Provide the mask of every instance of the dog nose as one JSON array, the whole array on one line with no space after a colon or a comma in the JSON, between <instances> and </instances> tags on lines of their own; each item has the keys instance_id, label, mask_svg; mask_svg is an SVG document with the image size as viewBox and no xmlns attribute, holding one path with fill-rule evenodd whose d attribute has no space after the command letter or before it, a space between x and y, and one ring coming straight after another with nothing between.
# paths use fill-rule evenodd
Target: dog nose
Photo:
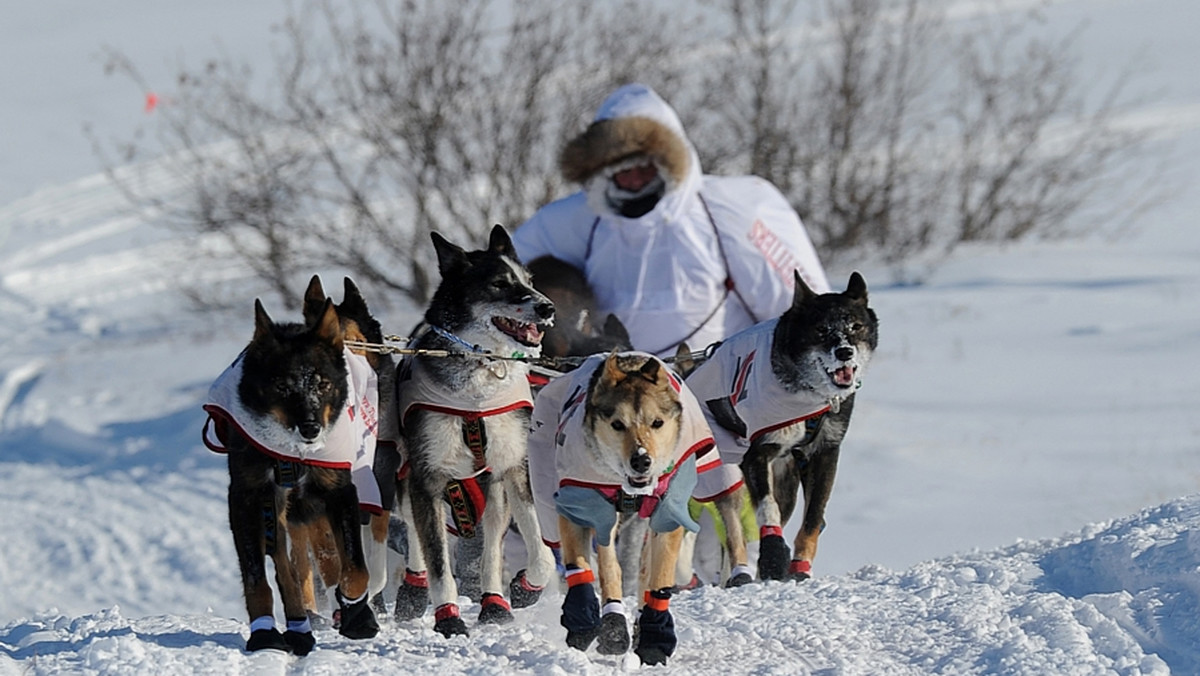
<instances>
[{"instance_id":1,"label":"dog nose","mask_svg":"<svg viewBox=\"0 0 1200 676\"><path fill-rule=\"evenodd\" d=\"M630 465L632 470L637 473L642 474L646 473L650 469L652 461L650 456L646 453L644 449L639 448L637 453L630 458Z\"/></svg>"},{"instance_id":2,"label":"dog nose","mask_svg":"<svg viewBox=\"0 0 1200 676\"><path fill-rule=\"evenodd\" d=\"M540 319L547 319L553 316L555 311L554 305L547 301L536 303L534 310L537 315Z\"/></svg>"},{"instance_id":3,"label":"dog nose","mask_svg":"<svg viewBox=\"0 0 1200 676\"><path fill-rule=\"evenodd\" d=\"M321 430L321 426L316 420L308 420L299 424L298 429L300 434L305 440L310 441L316 438L319 434Z\"/></svg>"},{"instance_id":4,"label":"dog nose","mask_svg":"<svg viewBox=\"0 0 1200 676\"><path fill-rule=\"evenodd\" d=\"M849 361L854 357L855 351L853 347L843 346L835 349L834 356L841 361Z\"/></svg>"}]
</instances>

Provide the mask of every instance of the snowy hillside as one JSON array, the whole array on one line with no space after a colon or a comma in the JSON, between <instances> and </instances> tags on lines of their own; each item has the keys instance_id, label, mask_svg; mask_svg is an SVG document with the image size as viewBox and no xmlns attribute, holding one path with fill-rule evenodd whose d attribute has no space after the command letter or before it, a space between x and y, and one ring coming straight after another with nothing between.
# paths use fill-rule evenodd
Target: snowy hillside
<instances>
[{"instance_id":1,"label":"snowy hillside","mask_svg":"<svg viewBox=\"0 0 1200 676\"><path fill-rule=\"evenodd\" d=\"M1085 63L1098 73L1143 52L1151 67L1143 84L1162 93L1129 124L1155 123L1162 147L1173 151L1175 198L1123 238L962 250L920 287L888 286L883 270L864 270L881 323L880 349L863 388L845 446L812 581L695 591L673 601L681 637L678 654L663 673L911 673L1200 674L1200 293L1200 162L1200 80L1193 75L1200 5L1192 0L1063 0L1045 14L1051 26L1089 21L1081 43ZM200 444L201 398L252 333L251 294L243 312L220 322L188 313L169 283L189 251L150 224L125 216L79 129L85 122L116 139L142 125L141 92L103 76L95 56L106 43L131 52L155 86L168 87L174 61L223 52L259 59L284 3L196 2L110 0L95 7L52 0L7 9L0 27L1 80L8 94L0 105L0 360L0 512L10 520L0 547L0 673L332 673L607 673L626 664L565 648L555 593L505 627L474 628L472 637L447 641L432 631L432 619L399 626L388 622L377 639L353 643L328 630L318 632L319 649L307 658L242 654L247 627L225 513L224 462ZM382 317L385 331L405 332L415 313ZM209 269L206 274L237 279L237 269ZM837 285L850 270L830 270ZM469 626L478 607L463 606Z\"/></svg>"},{"instance_id":2,"label":"snowy hillside","mask_svg":"<svg viewBox=\"0 0 1200 676\"><path fill-rule=\"evenodd\" d=\"M831 673L856 674L997 673L1058 674L1185 674L1200 671L1200 600L1195 567L1200 558L1200 497L1176 501L1060 539L944 558L898 573L870 565L851 575L818 578L804 584L775 583L729 590L702 587L673 601L681 645L671 662L654 673L701 675ZM305 658L243 652L244 622L215 614L152 614L139 617L115 606L73 617L48 612L0 628L0 675L33 664L40 673L310 673L368 674L409 673L597 674L637 667L636 656L624 660L566 649L556 610L558 595L518 612L514 625L475 628L472 637L447 640L432 630L432 617L408 626L387 625L373 641L352 642L329 630L318 632L318 650Z\"/></svg>"}]
</instances>

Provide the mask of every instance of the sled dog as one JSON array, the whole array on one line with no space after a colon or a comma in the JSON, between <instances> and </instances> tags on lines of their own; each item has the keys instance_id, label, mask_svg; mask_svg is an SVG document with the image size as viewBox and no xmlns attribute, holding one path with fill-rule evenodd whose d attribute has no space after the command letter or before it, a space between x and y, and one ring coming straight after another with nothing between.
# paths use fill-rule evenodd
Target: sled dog
<instances>
[{"instance_id":1,"label":"sled dog","mask_svg":"<svg viewBox=\"0 0 1200 676\"><path fill-rule=\"evenodd\" d=\"M868 304L867 286L862 276L854 272L845 291L816 295L796 273L792 306L778 318L759 323L723 341L710 358L690 375L686 381L701 401L724 463L739 464L756 514L760 532L758 579L809 579L834 480L841 444L848 427L857 391L877 343L878 319ZM733 564L748 569L744 535L737 514L740 506L736 493L716 501L727 530ZM790 552L782 531L796 508L798 495L802 495L802 522Z\"/></svg>"},{"instance_id":2,"label":"sled dog","mask_svg":"<svg viewBox=\"0 0 1200 676\"><path fill-rule=\"evenodd\" d=\"M413 349L446 351L448 357L419 354L402 360L397 379L402 436L410 468L406 483L417 540L427 565L428 594L435 608L435 630L446 636L468 633L457 606L457 584L451 573L447 536L447 510L459 537L483 537L480 623L511 622L511 608L532 605L555 571L551 552L542 542L530 491L527 461L527 442L532 399L526 362L493 357L537 357L544 329L554 318L553 303L532 287L528 271L519 263L506 230L496 225L484 250L466 251L435 233L431 234L442 279L425 314L426 328L411 345ZM508 585L511 603L503 597L502 539L510 521L510 509L526 544L527 564Z\"/></svg>"},{"instance_id":3,"label":"sled dog","mask_svg":"<svg viewBox=\"0 0 1200 676\"><path fill-rule=\"evenodd\" d=\"M375 376L361 402L361 407L369 419L374 417L376 425L366 425L367 441L374 441L373 463L356 465L353 471L356 487L368 483L371 490L359 489L360 507L370 520L363 532L363 545L369 573L368 595L376 612L383 611L381 592L387 583L387 542L390 514L396 503L396 474L401 464L401 457L395 399L395 359L389 354L357 347L349 349L350 353L365 361ZM331 532L327 523L318 521L292 530L292 559L302 583L305 606L310 618L319 618L308 551L312 548L323 585L328 588L335 584L339 574ZM377 319L372 315L360 290L348 276L343 279L343 301L335 306L343 340L379 345L383 343L383 331ZM302 311L308 324L319 322L327 297L319 277L314 274L305 293Z\"/></svg>"},{"instance_id":4,"label":"sled dog","mask_svg":"<svg viewBox=\"0 0 1200 676\"><path fill-rule=\"evenodd\" d=\"M577 268L554 257L544 256L529 263L528 267L535 288L549 298L555 307L555 323L546 330L542 343L542 356L551 358L570 357L582 357L619 350L633 349L627 330L615 315L609 313L601 326L596 323L597 311L596 302L585 275Z\"/></svg>"},{"instance_id":5,"label":"sled dog","mask_svg":"<svg viewBox=\"0 0 1200 676\"><path fill-rule=\"evenodd\" d=\"M373 637L379 629L367 600L368 575L362 549L358 495L350 473L361 450L362 414L355 392L355 374L344 347L337 312L328 299L314 324L275 323L256 299L254 335L250 343L210 389L204 439L210 448L227 454L230 482L228 494L229 520L240 568L251 631L246 650L276 649L305 655L316 645L303 603L300 581L288 555L289 531L322 522L338 556L336 598L340 608L340 633L353 639ZM287 628L282 634L275 628L273 596L267 578L265 556L272 557Z\"/></svg>"},{"instance_id":6,"label":"sled dog","mask_svg":"<svg viewBox=\"0 0 1200 676\"><path fill-rule=\"evenodd\" d=\"M681 539L685 531L699 528L688 514L688 502L699 472L720 463L698 402L660 359L639 351L589 357L578 369L549 383L538 396L530 439L530 471L544 537L555 547L560 540L568 587L560 616L570 646L584 651L596 640L601 654L623 654L631 645L622 598L622 572L614 546L618 518L648 521L650 534L641 587L643 593L634 649L644 664L663 664L676 648L674 622L669 607ZM597 544L596 556L603 607L596 597L590 560L593 538Z\"/></svg>"}]
</instances>

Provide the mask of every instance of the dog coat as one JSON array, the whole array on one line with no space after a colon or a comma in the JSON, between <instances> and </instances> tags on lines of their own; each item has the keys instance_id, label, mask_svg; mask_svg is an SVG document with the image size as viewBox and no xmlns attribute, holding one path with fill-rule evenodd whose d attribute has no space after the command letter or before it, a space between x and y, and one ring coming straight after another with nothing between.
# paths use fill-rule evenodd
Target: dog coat
<instances>
[{"instance_id":1,"label":"dog coat","mask_svg":"<svg viewBox=\"0 0 1200 676\"><path fill-rule=\"evenodd\" d=\"M227 453L228 433L236 432L261 452L280 460L298 462L313 466L350 470L358 495L359 507L382 514L380 490L372 470L379 430L379 396L377 375L365 358L345 349L344 354L348 384L346 407L326 431L322 439L314 443L303 443L292 431L283 429L274 418L256 414L243 406L238 395L238 386L241 381L244 352L213 383L203 408L208 414L202 437L207 447L215 452Z\"/></svg>"},{"instance_id":2,"label":"dog coat","mask_svg":"<svg viewBox=\"0 0 1200 676\"><path fill-rule=\"evenodd\" d=\"M682 526L694 531L699 527L688 514L687 504L698 473L707 472L721 466L720 456L714 451L712 436L695 397L662 363L663 371L669 375L683 406L680 435L674 451L672 465L652 484L636 495L624 494L622 477L597 461L585 442L584 405L592 373L604 364L605 355L596 355L585 360L577 369L552 381L539 393L534 410L529 445L530 477L543 538L552 547L558 547L558 514L594 529L597 541L607 545L618 510L624 506L637 509L640 517L651 519L651 528L660 533Z\"/></svg>"},{"instance_id":3,"label":"dog coat","mask_svg":"<svg viewBox=\"0 0 1200 676\"><path fill-rule=\"evenodd\" d=\"M462 477L454 477L443 492L450 509L447 527L454 534L469 538L474 536L486 505L486 491L479 481L489 472L484 455L486 447L486 418L524 408L533 409L533 397L528 379L523 376L502 379L498 388L488 396L482 398L466 396L463 392L444 387L424 373L424 367L420 361L410 359L402 362L397 380L399 417L401 429L410 412L420 409L456 416L463 419L463 439L475 457L473 474ZM402 466L399 473L402 477L408 470L408 466Z\"/></svg>"},{"instance_id":4,"label":"dog coat","mask_svg":"<svg viewBox=\"0 0 1200 676\"><path fill-rule=\"evenodd\" d=\"M828 402L809 392L790 393L782 387L772 371L771 352L774 330L780 320L776 318L755 325L725 340L711 357L687 378L687 383L702 404L704 414L711 427L723 464L739 465L753 441L770 432L798 423L811 421L814 425L831 408Z\"/></svg>"}]
</instances>

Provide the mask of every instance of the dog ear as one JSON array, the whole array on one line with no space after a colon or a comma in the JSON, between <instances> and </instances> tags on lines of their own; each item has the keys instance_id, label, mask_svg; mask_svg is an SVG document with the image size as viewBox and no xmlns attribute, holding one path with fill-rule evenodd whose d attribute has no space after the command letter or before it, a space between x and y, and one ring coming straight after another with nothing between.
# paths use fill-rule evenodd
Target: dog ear
<instances>
[{"instance_id":1,"label":"dog ear","mask_svg":"<svg viewBox=\"0 0 1200 676\"><path fill-rule=\"evenodd\" d=\"M502 225L496 223L491 232L489 242L489 249L494 252L516 259L517 257L511 238Z\"/></svg>"},{"instance_id":2,"label":"dog ear","mask_svg":"<svg viewBox=\"0 0 1200 676\"><path fill-rule=\"evenodd\" d=\"M677 372L681 377L685 378L691 374L696 368L695 360L692 356L690 348L686 342L678 344L674 359L674 365Z\"/></svg>"},{"instance_id":3,"label":"dog ear","mask_svg":"<svg viewBox=\"0 0 1200 676\"><path fill-rule=\"evenodd\" d=\"M356 284L348 276L344 278L344 287L343 300L340 306L346 309L348 316L362 316L370 314L365 300Z\"/></svg>"},{"instance_id":4,"label":"dog ear","mask_svg":"<svg viewBox=\"0 0 1200 676\"><path fill-rule=\"evenodd\" d=\"M468 261L465 251L460 247L450 242L436 232L431 232L430 235L434 245L438 260L439 270L443 277L456 270L467 265Z\"/></svg>"},{"instance_id":5,"label":"dog ear","mask_svg":"<svg viewBox=\"0 0 1200 676\"><path fill-rule=\"evenodd\" d=\"M847 288L843 295L855 301L866 302L868 294L867 286L865 280L858 271L852 272L848 282Z\"/></svg>"},{"instance_id":6,"label":"dog ear","mask_svg":"<svg viewBox=\"0 0 1200 676\"><path fill-rule=\"evenodd\" d=\"M810 289L804 281L798 270L794 270L794 291L792 307L796 307L817 296L815 292Z\"/></svg>"},{"instance_id":7,"label":"dog ear","mask_svg":"<svg viewBox=\"0 0 1200 676\"><path fill-rule=\"evenodd\" d=\"M657 384L660 371L659 360L650 357L642 366L639 370L639 374L645 379L652 384Z\"/></svg>"},{"instance_id":8,"label":"dog ear","mask_svg":"<svg viewBox=\"0 0 1200 676\"><path fill-rule=\"evenodd\" d=\"M332 299L327 299L318 320L313 330L317 338L331 344L336 348L340 350L343 344L340 322Z\"/></svg>"},{"instance_id":9,"label":"dog ear","mask_svg":"<svg viewBox=\"0 0 1200 676\"><path fill-rule=\"evenodd\" d=\"M302 312L306 323L311 324L315 322L319 317L327 297L324 291L319 275L314 275L311 279L304 295Z\"/></svg>"},{"instance_id":10,"label":"dog ear","mask_svg":"<svg viewBox=\"0 0 1200 676\"><path fill-rule=\"evenodd\" d=\"M262 304L260 299L255 299L255 326L254 341L272 338L273 334L274 322L266 312Z\"/></svg>"},{"instance_id":11,"label":"dog ear","mask_svg":"<svg viewBox=\"0 0 1200 676\"><path fill-rule=\"evenodd\" d=\"M617 359L617 350L610 352L604 363L603 379L610 385L616 384L626 378L626 374L619 366Z\"/></svg>"},{"instance_id":12,"label":"dog ear","mask_svg":"<svg viewBox=\"0 0 1200 676\"><path fill-rule=\"evenodd\" d=\"M619 341L623 345L631 345L631 341L627 329L615 314L609 313L606 318L602 330L602 335L615 341Z\"/></svg>"}]
</instances>

